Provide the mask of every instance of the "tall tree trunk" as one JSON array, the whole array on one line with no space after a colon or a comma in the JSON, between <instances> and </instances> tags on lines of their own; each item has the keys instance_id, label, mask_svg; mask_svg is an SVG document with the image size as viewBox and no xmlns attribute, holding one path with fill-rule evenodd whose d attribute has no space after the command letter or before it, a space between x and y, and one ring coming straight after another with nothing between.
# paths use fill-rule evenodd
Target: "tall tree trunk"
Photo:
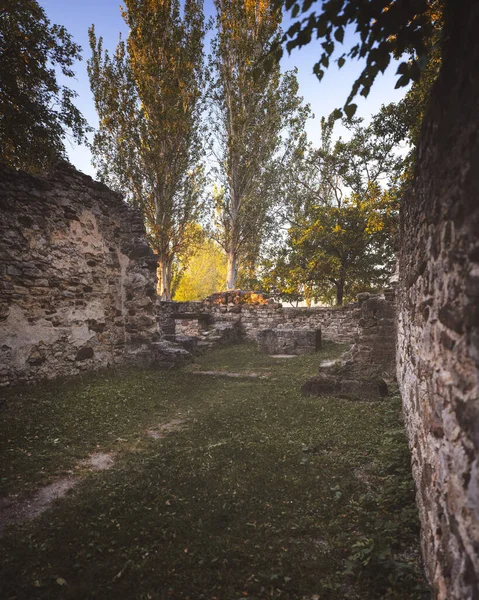
<instances>
[{"instance_id":1,"label":"tall tree trunk","mask_svg":"<svg viewBox=\"0 0 479 600\"><path fill-rule=\"evenodd\" d=\"M305 285L304 288L304 298L306 305L308 308L311 307L312 301L312 292L311 288L307 285Z\"/></svg>"},{"instance_id":2,"label":"tall tree trunk","mask_svg":"<svg viewBox=\"0 0 479 600\"><path fill-rule=\"evenodd\" d=\"M342 306L343 302L344 294L344 285L345 283L343 279L340 279L336 284L336 305L338 306Z\"/></svg>"},{"instance_id":3,"label":"tall tree trunk","mask_svg":"<svg viewBox=\"0 0 479 600\"><path fill-rule=\"evenodd\" d=\"M238 259L236 250L234 248L230 248L227 253L227 265L226 288L228 290L235 290L238 268Z\"/></svg>"},{"instance_id":4,"label":"tall tree trunk","mask_svg":"<svg viewBox=\"0 0 479 600\"><path fill-rule=\"evenodd\" d=\"M171 301L171 282L172 276L171 267L172 259L161 254L159 254L157 270L157 294L160 296L161 300L167 301Z\"/></svg>"}]
</instances>

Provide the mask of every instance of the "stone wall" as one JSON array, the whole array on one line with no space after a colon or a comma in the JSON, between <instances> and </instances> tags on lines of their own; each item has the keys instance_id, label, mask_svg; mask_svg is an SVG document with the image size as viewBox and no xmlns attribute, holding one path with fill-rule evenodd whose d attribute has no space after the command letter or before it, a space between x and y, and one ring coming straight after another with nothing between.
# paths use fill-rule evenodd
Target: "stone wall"
<instances>
[{"instance_id":1,"label":"stone wall","mask_svg":"<svg viewBox=\"0 0 479 600\"><path fill-rule=\"evenodd\" d=\"M357 313L358 317L357 323L358 327L356 340L352 347L342 358L344 368L351 376L363 379L378 377L388 379L395 379L396 365L396 320L395 289L389 288L382 296L365 293L358 295L359 309Z\"/></svg>"},{"instance_id":2,"label":"stone wall","mask_svg":"<svg viewBox=\"0 0 479 600\"><path fill-rule=\"evenodd\" d=\"M374 400L388 395L388 386L386 381L390 382L395 379L396 357L395 341L396 337L395 316L395 293L393 288L385 291L384 296L372 295L365 293L358 295L359 308L355 310L357 329L356 339L350 350L343 354L340 360L321 364L319 368L319 374L306 382L302 387L302 392L309 395L342 397L352 399Z\"/></svg>"},{"instance_id":3,"label":"stone wall","mask_svg":"<svg viewBox=\"0 0 479 600\"><path fill-rule=\"evenodd\" d=\"M63 163L50 178L35 177L8 170L0 172L0 384L31 382L42 378L76 374L83 371L126 362L135 363L151 359L146 349L158 337L155 310L156 261L145 240L145 232L140 215L124 203L119 195Z\"/></svg>"},{"instance_id":4,"label":"stone wall","mask_svg":"<svg viewBox=\"0 0 479 600\"><path fill-rule=\"evenodd\" d=\"M255 340L258 331L265 329L286 328L315 329L321 329L322 339L339 343L354 343L357 334L359 313L357 304L350 305L340 308L295 308L283 307L277 303L261 305L218 305L207 302L158 302L158 325L161 331L167 334L173 334L175 330L175 322L174 315L181 313L192 313L208 315L210 324L228 323L239 324L246 339ZM182 328L180 324L178 331Z\"/></svg>"},{"instance_id":5,"label":"stone wall","mask_svg":"<svg viewBox=\"0 0 479 600\"><path fill-rule=\"evenodd\" d=\"M264 329L291 327L309 329L315 329L320 328L322 333L322 339L339 343L352 343L355 339L357 331L357 316L355 312L356 306L348 306L341 308L325 308L321 307L307 308L297 308L283 307L276 305L262 305L258 306L243 305L236 307L212 306L210 310L214 321L231 321L240 320L247 339L255 340L257 331Z\"/></svg>"},{"instance_id":6,"label":"stone wall","mask_svg":"<svg viewBox=\"0 0 479 600\"><path fill-rule=\"evenodd\" d=\"M442 71L433 91L430 109L423 125L419 150L418 168L413 188L403 202L401 229L400 282L398 297L398 372L413 459L413 470L422 525L422 544L428 574L437 600L477 600L479 596L479 193L479 13L479 2L448 2L446 37Z\"/></svg>"}]
</instances>

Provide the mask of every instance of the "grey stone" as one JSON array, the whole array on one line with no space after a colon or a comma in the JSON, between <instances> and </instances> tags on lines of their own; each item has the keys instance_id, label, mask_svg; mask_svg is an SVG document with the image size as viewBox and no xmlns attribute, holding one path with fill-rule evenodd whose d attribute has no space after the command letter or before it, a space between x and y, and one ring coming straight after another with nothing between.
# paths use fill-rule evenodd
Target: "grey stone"
<instances>
[{"instance_id":1,"label":"grey stone","mask_svg":"<svg viewBox=\"0 0 479 600\"><path fill-rule=\"evenodd\" d=\"M323 374L310 379L301 388L302 393L306 395L321 396L331 396L356 400L374 400L384 398L388 395L388 387L386 383L383 379L371 379L367 380L361 379L345 379L340 376L329 375Z\"/></svg>"},{"instance_id":2,"label":"grey stone","mask_svg":"<svg viewBox=\"0 0 479 600\"><path fill-rule=\"evenodd\" d=\"M416 173L411 187L401 200L398 303L397 372L412 455L412 465L422 530L422 543L425 565L435 600L477 600L479 596L479 494L478 479L479 449L479 365L474 348L476 310L479 303L477 280L478 275L479 187L479 123L477 105L479 94L479 39L476 32L479 22L479 6L475 1L458 5L448 1L451 9L447 26L449 33L448 43L444 46L442 68L434 87L434 98L422 124Z\"/></svg>"},{"instance_id":3,"label":"grey stone","mask_svg":"<svg viewBox=\"0 0 479 600\"><path fill-rule=\"evenodd\" d=\"M61 164L56 172L46 178L28 175L1 167L0 179L0 262L2 269L0 279L0 338L12 351L2 356L2 385L34 382L44 378L76 374L79 370L94 369L138 361L142 364L148 361L149 345L160 338L154 299L156 285L155 256L148 246L140 213L125 204L119 195L96 183L66 164ZM170 365L173 354L168 351Z\"/></svg>"},{"instance_id":4,"label":"grey stone","mask_svg":"<svg viewBox=\"0 0 479 600\"><path fill-rule=\"evenodd\" d=\"M321 329L316 329L277 328L275 329L265 329L258 332L257 337L258 346L259 350L271 355L287 354L298 355L314 353L320 349L321 345Z\"/></svg>"},{"instance_id":5,"label":"grey stone","mask_svg":"<svg viewBox=\"0 0 479 600\"><path fill-rule=\"evenodd\" d=\"M75 357L76 362L77 361L81 361L93 358L94 354L94 351L92 347L88 346L83 346L85 347L80 348L77 353Z\"/></svg>"}]
</instances>

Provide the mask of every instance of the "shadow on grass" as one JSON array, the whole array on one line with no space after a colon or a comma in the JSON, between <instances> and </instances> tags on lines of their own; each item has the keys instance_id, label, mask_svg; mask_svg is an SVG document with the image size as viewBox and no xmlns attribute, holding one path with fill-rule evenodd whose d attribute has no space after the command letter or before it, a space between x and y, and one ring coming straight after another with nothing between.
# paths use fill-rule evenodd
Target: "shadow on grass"
<instances>
[{"instance_id":1,"label":"shadow on grass","mask_svg":"<svg viewBox=\"0 0 479 600\"><path fill-rule=\"evenodd\" d=\"M406 441L400 420L400 401L397 397L381 402L352 402L330 398L301 397L299 385L317 370L318 359L335 358L345 349L329 345L318 355L282 361L258 354L250 344L216 350L198 359L198 368L242 372L263 370L272 374L268 379L227 379L194 374L194 367L175 372L131 371L99 373L89 377L10 391L1 439L9 440L4 448L14 459L4 472L4 485L12 493L22 493L66 470L94 449L117 452L117 461L114 469L88 475L72 493L32 523L11 528L2 541L2 598L138 598L151 599L176 598L234 600L241 598L328 599L424 599L429 597L419 569L418 528ZM181 418L182 427L154 439L147 431Z\"/></svg>"}]
</instances>

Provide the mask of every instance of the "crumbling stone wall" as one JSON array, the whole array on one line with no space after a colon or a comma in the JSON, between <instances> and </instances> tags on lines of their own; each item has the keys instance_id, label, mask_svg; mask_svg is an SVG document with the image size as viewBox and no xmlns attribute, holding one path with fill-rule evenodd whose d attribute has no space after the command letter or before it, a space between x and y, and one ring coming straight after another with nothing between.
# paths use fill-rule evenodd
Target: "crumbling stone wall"
<instances>
[{"instance_id":1,"label":"crumbling stone wall","mask_svg":"<svg viewBox=\"0 0 479 600\"><path fill-rule=\"evenodd\" d=\"M264 329L285 328L291 327L305 329L321 329L322 339L339 343L353 343L357 330L357 317L355 305L338 308L311 307L300 308L284 307L277 304L272 305L261 305L257 306L243 305L236 307L212 306L209 309L215 321L233 321L240 320L247 339L255 340L258 331Z\"/></svg>"},{"instance_id":2,"label":"crumbling stone wall","mask_svg":"<svg viewBox=\"0 0 479 600\"><path fill-rule=\"evenodd\" d=\"M395 288L386 289L382 296L365 293L358 295L359 308L357 312L357 336L355 342L349 351L342 358L344 370L348 372L351 376L363 379L379 377L389 379L395 379L396 365L396 321Z\"/></svg>"},{"instance_id":3,"label":"crumbling stone wall","mask_svg":"<svg viewBox=\"0 0 479 600\"><path fill-rule=\"evenodd\" d=\"M240 327L246 339L256 340L257 332L264 329L288 328L311 329L321 329L322 339L339 343L354 343L357 334L359 313L357 303L340 308L295 308L283 307L277 303L258 305L219 305L206 301L204 302L158 302L158 323L160 330L166 334L173 334L175 330L175 324L172 316L176 313L190 313L205 314L209 316L210 324L229 323Z\"/></svg>"},{"instance_id":4,"label":"crumbling stone wall","mask_svg":"<svg viewBox=\"0 0 479 600\"><path fill-rule=\"evenodd\" d=\"M413 459L413 468L422 525L422 544L428 574L437 600L477 600L479 596L479 213L479 23L479 2L448 2L446 40L442 71L433 91L430 109L423 125L419 150L418 168L413 188L404 200L402 209L398 330L398 378L401 388Z\"/></svg>"},{"instance_id":5,"label":"crumbling stone wall","mask_svg":"<svg viewBox=\"0 0 479 600\"><path fill-rule=\"evenodd\" d=\"M383 296L366 293L358 295L359 308L354 311L357 317L357 333L355 341L350 350L342 355L341 359L332 363L328 362L319 366L319 374L306 382L302 387L302 392L309 395L324 396L335 396L347 398L372 400L386 397L388 393L388 386L386 382L395 379L396 356L395 290L392 288L385 291Z\"/></svg>"},{"instance_id":6,"label":"crumbling stone wall","mask_svg":"<svg viewBox=\"0 0 479 600\"><path fill-rule=\"evenodd\" d=\"M310 329L288 328L277 328L275 329L264 329L259 331L256 337L258 344L258 349L263 352L272 355L297 355L312 354L318 351L321 347L321 329L314 330Z\"/></svg>"},{"instance_id":7,"label":"crumbling stone wall","mask_svg":"<svg viewBox=\"0 0 479 600\"><path fill-rule=\"evenodd\" d=\"M149 359L148 346L158 336L155 310L156 260L145 240L145 233L140 214L124 203L119 195L63 163L49 178L30 176L20 172L2 170L0 174L0 384L30 382L46 377L76 374L83 371L126 362L134 364Z\"/></svg>"}]
</instances>

